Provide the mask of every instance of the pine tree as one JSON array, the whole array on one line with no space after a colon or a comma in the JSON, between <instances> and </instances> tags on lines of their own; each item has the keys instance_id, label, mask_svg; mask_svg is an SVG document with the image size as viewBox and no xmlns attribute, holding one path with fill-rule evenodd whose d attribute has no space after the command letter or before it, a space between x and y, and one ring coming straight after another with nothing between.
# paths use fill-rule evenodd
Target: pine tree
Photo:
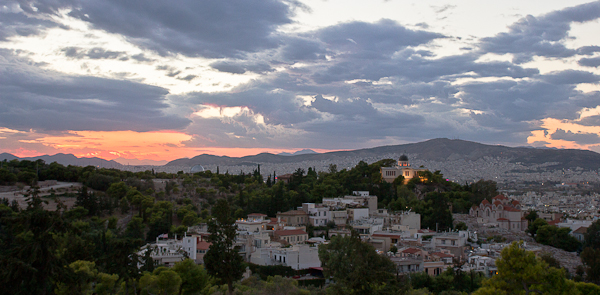
<instances>
[{"instance_id":1,"label":"pine tree","mask_svg":"<svg viewBox=\"0 0 600 295\"><path fill-rule=\"evenodd\" d=\"M244 271L242 264L243 260L233 245L235 240L237 227L234 216L228 202L224 199L219 199L211 211L214 218L208 221L208 230L210 234L207 240L212 243L204 257L204 260L208 273L217 278L223 283L228 285L230 295L233 291L233 283L241 279Z\"/></svg>"}]
</instances>

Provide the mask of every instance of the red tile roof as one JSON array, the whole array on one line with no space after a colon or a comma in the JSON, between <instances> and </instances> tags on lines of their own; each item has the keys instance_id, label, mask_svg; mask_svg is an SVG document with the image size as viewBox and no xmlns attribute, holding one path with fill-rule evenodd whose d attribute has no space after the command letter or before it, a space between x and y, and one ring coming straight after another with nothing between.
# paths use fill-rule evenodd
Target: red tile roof
<instances>
[{"instance_id":1,"label":"red tile roof","mask_svg":"<svg viewBox=\"0 0 600 295\"><path fill-rule=\"evenodd\" d=\"M211 244L212 246L212 243L204 241L201 241L197 242L197 249L200 250L208 250L210 246Z\"/></svg>"},{"instance_id":2,"label":"red tile roof","mask_svg":"<svg viewBox=\"0 0 600 295\"><path fill-rule=\"evenodd\" d=\"M484 199L481 203L485 205L488 204L490 204L490 202L486 199Z\"/></svg>"},{"instance_id":3,"label":"red tile roof","mask_svg":"<svg viewBox=\"0 0 600 295\"><path fill-rule=\"evenodd\" d=\"M573 231L573 233L584 234L587 232L588 227L581 226L583 227L579 227L577 230Z\"/></svg>"},{"instance_id":4,"label":"red tile roof","mask_svg":"<svg viewBox=\"0 0 600 295\"><path fill-rule=\"evenodd\" d=\"M437 256L441 258L452 257L454 257L454 255L444 253L440 252L437 252L430 254L433 255Z\"/></svg>"},{"instance_id":5,"label":"red tile roof","mask_svg":"<svg viewBox=\"0 0 600 295\"><path fill-rule=\"evenodd\" d=\"M248 214L248 216L265 216L265 217L268 215L264 214L256 213L250 213L252 214Z\"/></svg>"},{"instance_id":6,"label":"red tile roof","mask_svg":"<svg viewBox=\"0 0 600 295\"><path fill-rule=\"evenodd\" d=\"M501 201L497 200L496 200L492 203L495 205L500 205L503 203Z\"/></svg>"},{"instance_id":7,"label":"red tile roof","mask_svg":"<svg viewBox=\"0 0 600 295\"><path fill-rule=\"evenodd\" d=\"M508 221L508 219L504 218L498 218L497 221Z\"/></svg>"},{"instance_id":8,"label":"red tile roof","mask_svg":"<svg viewBox=\"0 0 600 295\"><path fill-rule=\"evenodd\" d=\"M521 210L511 207L507 206L505 207L504 208L505 211L516 212L520 212Z\"/></svg>"},{"instance_id":9,"label":"red tile roof","mask_svg":"<svg viewBox=\"0 0 600 295\"><path fill-rule=\"evenodd\" d=\"M517 200L513 200L512 203L512 204L516 206L517 205L521 203Z\"/></svg>"},{"instance_id":10,"label":"red tile roof","mask_svg":"<svg viewBox=\"0 0 600 295\"><path fill-rule=\"evenodd\" d=\"M508 198L501 194L498 195L492 198L492 200L498 199L499 200L504 200L508 199Z\"/></svg>"},{"instance_id":11,"label":"red tile roof","mask_svg":"<svg viewBox=\"0 0 600 295\"><path fill-rule=\"evenodd\" d=\"M300 215L307 215L309 214L305 212L300 210L293 210L289 211L280 213L277 213L277 215L293 215L291 216Z\"/></svg>"},{"instance_id":12,"label":"red tile roof","mask_svg":"<svg viewBox=\"0 0 600 295\"><path fill-rule=\"evenodd\" d=\"M558 225L559 222L560 224L560 219L558 219L554 220L548 221L548 224L551 225Z\"/></svg>"},{"instance_id":13,"label":"red tile roof","mask_svg":"<svg viewBox=\"0 0 600 295\"><path fill-rule=\"evenodd\" d=\"M403 253L413 254L421 252L421 250L413 248L409 248L404 250L401 252Z\"/></svg>"}]
</instances>

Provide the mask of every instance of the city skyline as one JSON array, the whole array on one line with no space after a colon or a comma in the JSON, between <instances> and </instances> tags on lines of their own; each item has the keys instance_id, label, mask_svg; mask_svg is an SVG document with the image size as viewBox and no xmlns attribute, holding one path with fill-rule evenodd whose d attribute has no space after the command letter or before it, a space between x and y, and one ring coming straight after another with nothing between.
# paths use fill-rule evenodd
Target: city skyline
<instances>
[{"instance_id":1,"label":"city skyline","mask_svg":"<svg viewBox=\"0 0 600 295\"><path fill-rule=\"evenodd\" d=\"M501 3L430 1L380 1L368 4L362 1L311 0L299 1L153 1L149 3L75 0L45 1L6 1L0 8L0 151L23 157L70 152L79 157L117 158L162 161L204 154L239 156L269 153L292 152L306 148L321 152L417 142L441 137L462 139L490 144L587 149L600 153L600 35L600 2L578 1L505 1Z\"/></svg>"}]
</instances>

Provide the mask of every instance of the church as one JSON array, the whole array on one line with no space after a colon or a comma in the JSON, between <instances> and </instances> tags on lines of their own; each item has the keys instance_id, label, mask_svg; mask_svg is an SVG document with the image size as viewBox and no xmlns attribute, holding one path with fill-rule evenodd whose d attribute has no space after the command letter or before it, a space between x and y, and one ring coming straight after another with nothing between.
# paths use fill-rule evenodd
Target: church
<instances>
[{"instance_id":1,"label":"church","mask_svg":"<svg viewBox=\"0 0 600 295\"><path fill-rule=\"evenodd\" d=\"M418 176L418 172L427 171L427 169L422 168L416 169L411 167L409 163L407 155L402 155L399 159L396 166L390 167L381 167L381 175L383 180L391 184L398 176L404 176L404 183L406 183L411 179Z\"/></svg>"},{"instance_id":2,"label":"church","mask_svg":"<svg viewBox=\"0 0 600 295\"><path fill-rule=\"evenodd\" d=\"M509 230L515 230L522 231L526 229L528 225L528 221L524 217L525 212L522 211L520 203L516 200L511 200L503 195L499 195L492 198L492 203L484 199L479 206L474 205L470 210L469 215L472 217L476 217L483 223L494 224L501 228Z\"/></svg>"}]
</instances>

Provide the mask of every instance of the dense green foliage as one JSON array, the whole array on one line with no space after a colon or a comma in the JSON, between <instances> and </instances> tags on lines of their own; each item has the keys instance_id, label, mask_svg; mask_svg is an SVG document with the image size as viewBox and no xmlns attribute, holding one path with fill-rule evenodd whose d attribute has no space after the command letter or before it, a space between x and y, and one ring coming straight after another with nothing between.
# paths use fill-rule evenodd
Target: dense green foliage
<instances>
[{"instance_id":1,"label":"dense green foliage","mask_svg":"<svg viewBox=\"0 0 600 295\"><path fill-rule=\"evenodd\" d=\"M596 220L588 228L584 236L585 239L584 244L584 248L580 256L582 262L584 266L585 274L586 274L585 279L588 281L596 284L600 284L600 221Z\"/></svg>"},{"instance_id":2,"label":"dense green foliage","mask_svg":"<svg viewBox=\"0 0 600 295\"><path fill-rule=\"evenodd\" d=\"M581 248L581 243L570 234L570 228L560 228L553 225L549 225L543 218L538 218L528 225L526 232L534 236L536 241L541 244L548 245L571 252L576 251Z\"/></svg>"},{"instance_id":3,"label":"dense green foliage","mask_svg":"<svg viewBox=\"0 0 600 295\"><path fill-rule=\"evenodd\" d=\"M16 204L0 203L0 282L16 294L147 294L193 294L234 291L240 294L281 294L283 289L289 294L303 294L309 291L298 286L295 281L273 275L292 275L294 271L271 267L261 267L257 276L237 283L244 268L230 241L235 232L233 225L236 218L243 217L250 213L263 213L273 217L277 212L294 209L305 202L321 202L323 198L343 196L359 190L378 196L379 206L393 211L410 209L422 215L422 226L442 230L453 228L452 213L467 213L470 207L498 194L494 181L481 181L468 185L460 185L445 180L440 172L425 172L405 184L402 177L390 184L381 180L380 167L392 165L396 161L388 159L370 164L361 161L355 168L338 170L333 164L327 172L317 172L312 168L295 170L289 184L274 181L276 173L262 177L259 168L252 173L221 174L208 171L194 174L171 174L148 171L135 173L94 167L78 167L27 161L3 162L0 172L0 183L12 185L22 181L27 184L50 179L83 183L77 190L54 192L41 198L35 187L29 191L29 206L21 208ZM411 288L434 292L471 292L480 285L481 274L448 270L436 278L416 275L410 279L399 277L388 258L376 254L373 247L353 236L334 239L320 250L327 277L331 275L335 282L326 291L332 293L384 293L401 294ZM187 227L208 221L213 233L211 237L215 250L205 256L206 269L186 260L169 269L154 266L149 256L137 254L144 243L164 234L183 234ZM74 199L75 206L69 210L59 202L57 211L43 210L44 201ZM330 226L311 230L327 231Z\"/></svg>"},{"instance_id":4,"label":"dense green foliage","mask_svg":"<svg viewBox=\"0 0 600 295\"><path fill-rule=\"evenodd\" d=\"M501 258L496 260L496 265L499 273L489 279L483 281L483 286L473 294L528 294L532 293L547 294L580 294L574 281L566 279L564 270L551 267L541 259L536 257L534 253L523 249L522 243L514 242L511 246L504 248L501 253Z\"/></svg>"},{"instance_id":5,"label":"dense green foliage","mask_svg":"<svg viewBox=\"0 0 600 295\"><path fill-rule=\"evenodd\" d=\"M241 279L244 270L242 257L239 255L238 250L233 247L237 233L237 226L235 223L235 218L232 216L228 202L221 198L213 208L213 214L214 218L208 221L208 230L210 234L207 240L212 243L204 258L208 272L217 278L223 283L228 285L230 293L233 291L233 283Z\"/></svg>"},{"instance_id":6,"label":"dense green foliage","mask_svg":"<svg viewBox=\"0 0 600 295\"><path fill-rule=\"evenodd\" d=\"M330 291L335 294L391 294L398 293L402 287L395 274L395 264L385 256L377 254L373 246L362 241L357 232L353 231L351 235L344 237L334 236L329 244L324 244L319 246L319 258L324 269L324 273L326 277L331 277L335 283L329 287Z\"/></svg>"},{"instance_id":7,"label":"dense green foliage","mask_svg":"<svg viewBox=\"0 0 600 295\"><path fill-rule=\"evenodd\" d=\"M484 275L482 272L472 271L466 273L460 270L461 269L454 270L454 268L449 268L438 276L431 276L423 272L421 273L415 273L410 275L410 284L413 289L426 289L435 294L452 291L459 292L472 292L478 289L481 285Z\"/></svg>"}]
</instances>

